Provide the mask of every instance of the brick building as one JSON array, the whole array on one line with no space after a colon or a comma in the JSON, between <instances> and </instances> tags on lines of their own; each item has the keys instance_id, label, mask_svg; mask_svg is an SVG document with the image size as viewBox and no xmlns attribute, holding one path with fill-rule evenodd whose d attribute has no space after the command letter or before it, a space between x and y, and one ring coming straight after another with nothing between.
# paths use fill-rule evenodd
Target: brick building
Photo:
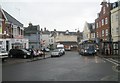
<instances>
[{"instance_id":1,"label":"brick building","mask_svg":"<svg viewBox=\"0 0 120 83\"><path fill-rule=\"evenodd\" d=\"M104 41L109 41L111 36L111 31L110 33L111 29L110 31L111 25L110 27L111 22L110 19L111 21L110 17L111 3L107 2L104 0L103 1L101 4L102 5L100 13L98 13L98 17L95 21L96 27L96 37L103 40Z\"/></svg>"},{"instance_id":2,"label":"brick building","mask_svg":"<svg viewBox=\"0 0 120 83\"><path fill-rule=\"evenodd\" d=\"M99 13L98 12L98 16L96 20L95 18L96 32L96 37L100 42L99 43L99 47L101 51L101 52L106 53L107 51L107 54L112 54L110 53L111 51L111 45L110 47L111 39L111 20L110 16L111 18L111 13L110 12L112 8L112 3L106 1L106 0L102 0L104 1L100 3L102 4L99 5L101 5L101 9ZM102 50L103 48L103 52Z\"/></svg>"}]
</instances>

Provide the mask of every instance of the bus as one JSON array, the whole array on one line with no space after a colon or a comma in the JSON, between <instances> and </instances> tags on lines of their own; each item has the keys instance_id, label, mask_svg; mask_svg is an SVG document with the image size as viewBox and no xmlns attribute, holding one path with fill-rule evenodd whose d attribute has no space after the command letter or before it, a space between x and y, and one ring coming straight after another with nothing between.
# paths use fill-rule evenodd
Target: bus
<instances>
[{"instance_id":1,"label":"bus","mask_svg":"<svg viewBox=\"0 0 120 83\"><path fill-rule=\"evenodd\" d=\"M93 40L86 40L84 41L79 43L78 50L79 54L82 55L95 55L97 52L96 45L97 45L95 41Z\"/></svg>"}]
</instances>

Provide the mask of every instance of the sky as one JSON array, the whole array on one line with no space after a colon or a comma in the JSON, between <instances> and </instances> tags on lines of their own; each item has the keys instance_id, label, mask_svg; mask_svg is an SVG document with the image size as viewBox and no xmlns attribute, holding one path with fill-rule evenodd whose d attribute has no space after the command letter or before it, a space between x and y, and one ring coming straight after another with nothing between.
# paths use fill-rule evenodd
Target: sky
<instances>
[{"instance_id":1,"label":"sky","mask_svg":"<svg viewBox=\"0 0 120 83\"><path fill-rule=\"evenodd\" d=\"M0 4L2 8L19 21L25 26L23 27L27 27L30 22L34 25L39 25L41 29L42 27L44 30L45 26L49 31L53 31L55 28L58 31L64 31L68 30L71 31L75 31L80 30L82 32L84 27L84 23L87 21L89 23L93 23L97 17L97 13L99 13L101 8L101 7L100 3L104 0L0 0ZM118 0L116 0L105 0L107 1L114 2Z\"/></svg>"}]
</instances>

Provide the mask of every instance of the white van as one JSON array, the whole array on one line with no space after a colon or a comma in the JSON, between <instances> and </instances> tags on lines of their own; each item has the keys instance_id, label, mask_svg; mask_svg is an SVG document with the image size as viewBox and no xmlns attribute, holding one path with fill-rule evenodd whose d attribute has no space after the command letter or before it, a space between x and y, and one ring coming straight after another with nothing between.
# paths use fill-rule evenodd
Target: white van
<instances>
[{"instance_id":1,"label":"white van","mask_svg":"<svg viewBox=\"0 0 120 83\"><path fill-rule=\"evenodd\" d=\"M62 44L58 44L57 46L57 50L58 48L62 53L64 56L65 52L64 45Z\"/></svg>"}]
</instances>

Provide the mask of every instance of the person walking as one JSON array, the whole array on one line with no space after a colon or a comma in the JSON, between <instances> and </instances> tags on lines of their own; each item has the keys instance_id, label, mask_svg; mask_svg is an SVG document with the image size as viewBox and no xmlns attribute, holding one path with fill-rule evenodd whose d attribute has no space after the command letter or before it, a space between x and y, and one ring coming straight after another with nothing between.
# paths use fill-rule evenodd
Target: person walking
<instances>
[{"instance_id":1,"label":"person walking","mask_svg":"<svg viewBox=\"0 0 120 83\"><path fill-rule=\"evenodd\" d=\"M45 51L46 51L44 47L43 52L43 57L45 60Z\"/></svg>"}]
</instances>

